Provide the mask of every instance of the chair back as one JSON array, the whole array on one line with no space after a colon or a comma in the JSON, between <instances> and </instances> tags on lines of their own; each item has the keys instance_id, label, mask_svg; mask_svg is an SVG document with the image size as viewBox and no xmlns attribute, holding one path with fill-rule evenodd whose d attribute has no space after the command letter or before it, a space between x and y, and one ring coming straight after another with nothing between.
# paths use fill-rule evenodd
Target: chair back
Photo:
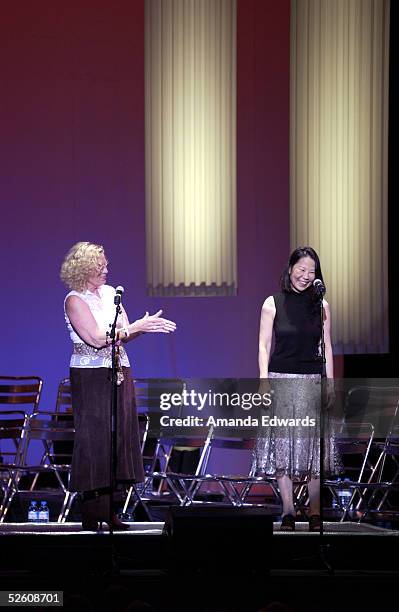
<instances>
[{"instance_id":1,"label":"chair back","mask_svg":"<svg viewBox=\"0 0 399 612\"><path fill-rule=\"evenodd\" d=\"M235 474L243 476L253 476L254 467L251 458L251 454L254 449L256 442L255 437L232 437L219 433L217 428L213 430L209 445L207 460L207 464L211 459L215 450L220 451L225 455ZM219 460L223 463L222 455L219 455Z\"/></svg>"},{"instance_id":2,"label":"chair back","mask_svg":"<svg viewBox=\"0 0 399 612\"><path fill-rule=\"evenodd\" d=\"M138 378L134 379L135 398L139 422L140 436L143 461L146 472L152 472L161 467L158 455L161 449L158 443L160 436L159 420L161 415L161 395L164 393L171 394L176 393L181 394L185 387L184 381L180 379Z\"/></svg>"},{"instance_id":3,"label":"chair back","mask_svg":"<svg viewBox=\"0 0 399 612\"><path fill-rule=\"evenodd\" d=\"M176 379L170 378L166 379L156 378L134 378L134 384L137 409L139 413L142 412L148 413L161 411L161 396L164 394L181 394L185 388L185 381L181 379Z\"/></svg>"},{"instance_id":4,"label":"chair back","mask_svg":"<svg viewBox=\"0 0 399 612\"><path fill-rule=\"evenodd\" d=\"M34 414L38 412L43 382L41 378L37 376L0 376L0 405L14 405L25 406L25 412Z\"/></svg>"},{"instance_id":5,"label":"chair back","mask_svg":"<svg viewBox=\"0 0 399 612\"><path fill-rule=\"evenodd\" d=\"M58 441L74 441L75 432L72 415L66 415L55 412L46 412L35 415L31 415L28 422L27 431L27 436L28 440L40 440L49 442Z\"/></svg>"},{"instance_id":6,"label":"chair back","mask_svg":"<svg viewBox=\"0 0 399 612\"><path fill-rule=\"evenodd\" d=\"M58 388L55 410L55 412L63 412L72 413L72 400L70 380L69 378L65 378L60 381Z\"/></svg>"},{"instance_id":7,"label":"chair back","mask_svg":"<svg viewBox=\"0 0 399 612\"><path fill-rule=\"evenodd\" d=\"M234 438L219 436L213 430L213 435L211 441L211 448L214 449L214 448L232 450L248 450L253 451L255 444L255 438Z\"/></svg>"},{"instance_id":8,"label":"chair back","mask_svg":"<svg viewBox=\"0 0 399 612\"><path fill-rule=\"evenodd\" d=\"M362 385L353 387L349 390L345 398L344 413L344 417L345 423L350 424L354 422L361 424L368 423L372 425L375 438L385 438L389 436L397 423L399 412L399 387L395 386L375 386Z\"/></svg>"},{"instance_id":9,"label":"chair back","mask_svg":"<svg viewBox=\"0 0 399 612\"><path fill-rule=\"evenodd\" d=\"M40 449L43 453L41 463L49 462L51 464L66 463L70 463L72 454L75 431L72 415L63 413L46 411L30 417L27 424L26 431L26 443L28 452L31 449L34 442L41 442Z\"/></svg>"},{"instance_id":10,"label":"chair back","mask_svg":"<svg viewBox=\"0 0 399 612\"><path fill-rule=\"evenodd\" d=\"M194 475L202 475L206 469L209 453L209 446L211 442L212 434L212 428L202 426L190 428L186 427L180 432L174 430L174 432L161 432L158 438L153 460L153 464L150 471L155 471L158 464L161 472L167 472L169 463L173 450L187 450L200 449L200 454Z\"/></svg>"}]
</instances>

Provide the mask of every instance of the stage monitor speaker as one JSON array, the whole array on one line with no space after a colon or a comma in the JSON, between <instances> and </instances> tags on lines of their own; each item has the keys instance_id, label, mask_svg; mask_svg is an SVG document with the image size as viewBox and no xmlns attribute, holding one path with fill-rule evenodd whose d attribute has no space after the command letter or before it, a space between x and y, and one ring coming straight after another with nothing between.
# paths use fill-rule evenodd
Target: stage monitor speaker
<instances>
[{"instance_id":1,"label":"stage monitor speaker","mask_svg":"<svg viewBox=\"0 0 399 612\"><path fill-rule=\"evenodd\" d=\"M190 571L194 568L229 573L236 572L240 573L258 571L265 572L269 569L266 564L266 560L271 557L271 539L273 532L273 519L264 508L248 507L178 507L172 506L165 520L164 533L170 537L171 564L174 569L180 571L186 570Z\"/></svg>"}]
</instances>

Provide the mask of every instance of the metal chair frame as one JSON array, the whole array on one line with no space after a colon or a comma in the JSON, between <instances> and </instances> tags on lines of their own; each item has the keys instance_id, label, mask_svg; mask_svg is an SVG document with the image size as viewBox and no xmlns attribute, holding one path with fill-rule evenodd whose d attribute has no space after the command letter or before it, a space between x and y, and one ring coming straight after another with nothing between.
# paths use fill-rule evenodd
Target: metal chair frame
<instances>
[{"instance_id":1,"label":"metal chair frame","mask_svg":"<svg viewBox=\"0 0 399 612\"><path fill-rule=\"evenodd\" d=\"M2 449L2 461L0 464L0 487L2 494L0 506L0 522L3 521L8 508L7 504L8 496L14 481L17 476L17 470L23 464L26 440L26 429L28 418L28 414L21 410L0 410L0 439L10 443L9 450Z\"/></svg>"},{"instance_id":2,"label":"metal chair frame","mask_svg":"<svg viewBox=\"0 0 399 612\"><path fill-rule=\"evenodd\" d=\"M167 390L176 393L181 392L185 389L186 385L184 380L176 378L160 379L162 378L134 378L134 384L137 410L139 415L143 413L148 415L149 421L149 426L142 450L144 464L149 466L146 470L147 474L156 471L156 463L161 458L156 454L159 453L158 442L160 436L159 431L156 436L151 436L151 424L154 416L160 415L160 397L159 392ZM144 490L148 489L152 484L151 488L153 491L153 480L146 478ZM160 482L154 494L162 496L162 482ZM148 455L147 453L152 441L153 448Z\"/></svg>"},{"instance_id":3,"label":"metal chair frame","mask_svg":"<svg viewBox=\"0 0 399 612\"><path fill-rule=\"evenodd\" d=\"M58 388L55 409L55 413L70 415L72 416L73 413L70 380L69 378L65 378L60 381ZM31 492L35 489L39 475L39 473L37 473L34 478L31 487ZM46 449L45 449L40 463L43 464L46 460ZM69 513L69 507L68 510Z\"/></svg>"},{"instance_id":4,"label":"metal chair frame","mask_svg":"<svg viewBox=\"0 0 399 612\"><path fill-rule=\"evenodd\" d=\"M395 490L399 490L399 425L395 425L398 419L398 413L399 401L390 429L384 442L379 442L375 441L374 446L379 453L370 477L368 487L372 491L367 504L362 513L362 520L372 513L382 513L384 510L384 505L388 505L387 512L399 517L399 509L394 510L389 504L389 495ZM391 459L395 472L390 476L389 480L384 480L387 459ZM378 494L382 495L378 502ZM371 506L375 502L375 509Z\"/></svg>"},{"instance_id":5,"label":"metal chair frame","mask_svg":"<svg viewBox=\"0 0 399 612\"><path fill-rule=\"evenodd\" d=\"M227 505L231 505L236 507L249 506L261 506L262 504L248 502L247 499L253 486L258 485L266 485L271 489L275 497L279 502L281 501L276 479L271 477L263 476L255 476L252 465L248 474L244 475L208 474L199 475L192 479L192 484L188 492L190 492L185 501L186 505L196 504L213 503L196 500L195 498L204 484L216 483L227 501ZM232 438L218 435L213 429L212 436L206 450L207 454L204 462L207 467L213 449L226 449L230 451L253 451L255 444L255 438Z\"/></svg>"},{"instance_id":6,"label":"metal chair frame","mask_svg":"<svg viewBox=\"0 0 399 612\"><path fill-rule=\"evenodd\" d=\"M128 489L124 504L122 511L124 515L128 508L131 501L132 496L134 493L135 499L133 506L132 511L134 511L139 503L143 502L142 497L138 488L137 483L132 483ZM140 433L141 445L141 452L144 453L144 449L147 439L149 427L149 418L147 414L143 413L139 413L138 416Z\"/></svg>"},{"instance_id":7,"label":"metal chair frame","mask_svg":"<svg viewBox=\"0 0 399 612\"><path fill-rule=\"evenodd\" d=\"M343 483L335 481L326 480L324 484L328 487L342 512L340 523L351 517L353 511L359 523L364 520L371 510L370 506L374 499L378 490L389 488L393 483L381 483L383 465L389 437L393 430L394 423L397 417L399 402L399 387L356 386L349 390L345 402L345 416L352 397L355 393L362 392L374 401L380 410L382 398L391 400L388 406L392 412L388 435L385 441L382 445L376 441L374 424L370 422L348 423L343 423L341 433L352 428L358 432L363 431L363 437L345 438L341 439L341 447L346 445L348 454L349 450L356 452L356 446L359 452L363 452L362 464L356 479L350 479ZM347 508L342 506L338 493L344 487L351 491L351 496ZM383 447L379 456L374 463L371 454L378 446ZM384 499L380 503L380 507Z\"/></svg>"},{"instance_id":8,"label":"metal chair frame","mask_svg":"<svg viewBox=\"0 0 399 612\"><path fill-rule=\"evenodd\" d=\"M146 497L146 493L151 483L156 479L160 481L158 488L157 493L165 487L167 489L162 491L161 495L167 492L172 493L180 505L186 505L190 497L190 492L192 483L206 468L207 447L210 441L211 436L211 432L210 428L203 427L192 430L191 435L189 430L185 428L185 434L179 435L161 434L157 441L155 450L150 469L146 472L144 485L140 491L137 491L137 485L133 485L129 490L125 503L124 513L129 504L132 492L136 493L136 506L139 501L148 501L149 497ZM194 474L187 474L177 473L169 470L169 463L172 452L175 447L183 447L193 449L201 449L200 456ZM163 463L162 470L157 470L154 469L158 462Z\"/></svg>"},{"instance_id":9,"label":"metal chair frame","mask_svg":"<svg viewBox=\"0 0 399 612\"><path fill-rule=\"evenodd\" d=\"M60 419L60 413L45 411L33 414L28 418L24 431L25 441L23 448L23 453L20 459L19 465L11 466L7 468L10 480L10 485L3 501L3 509L0 520L3 521L16 494L33 491L32 485L27 491L21 489L19 485L22 476L28 476L34 473L34 479L39 474L53 474L59 486L56 490L62 492L64 497L58 518L58 522L65 522L71 503L76 493L70 491L68 486L70 475L70 463L59 463L59 459L64 455L54 453L53 446L54 441L73 441L75 431L72 423ZM37 465L30 465L27 461L27 455L32 441L39 441L43 444L44 452L41 463ZM62 473L67 473L67 485L63 484ZM47 489L44 494L50 494Z\"/></svg>"},{"instance_id":10,"label":"metal chair frame","mask_svg":"<svg viewBox=\"0 0 399 612\"><path fill-rule=\"evenodd\" d=\"M172 436L167 434L159 439L154 459L154 464L159 457L163 454L164 458L164 466L163 470L152 472L151 477L160 479L169 488L176 498L181 506L190 505L192 498L192 491L198 479L202 478L206 472L209 456L209 447L212 439L213 431L211 427L196 427L190 434L189 430L185 430L186 434ZM169 469L169 464L172 453L175 448L194 449L200 449L200 455L195 470L193 474L175 472Z\"/></svg>"},{"instance_id":11,"label":"metal chair frame","mask_svg":"<svg viewBox=\"0 0 399 612\"><path fill-rule=\"evenodd\" d=\"M154 437L150 437L150 424L152 420L152 414L160 415L160 391L171 390L175 393L179 391L183 391L185 387L185 382L181 379L139 378L134 378L134 384L136 404L140 425L140 419L146 419L144 430L141 423L141 448L145 472L145 478L144 483L134 483L129 487L123 508L123 514L128 510L133 493L135 500L132 508L133 512L140 502L145 508L145 502L148 501L147 492L151 486L152 494L160 497L164 494L163 487L163 483L161 477L159 479L159 484L156 491L153 491L154 479L152 475L155 471L156 464L159 459L159 445L160 435L158 434ZM153 444L153 448L148 455L148 448Z\"/></svg>"}]
</instances>

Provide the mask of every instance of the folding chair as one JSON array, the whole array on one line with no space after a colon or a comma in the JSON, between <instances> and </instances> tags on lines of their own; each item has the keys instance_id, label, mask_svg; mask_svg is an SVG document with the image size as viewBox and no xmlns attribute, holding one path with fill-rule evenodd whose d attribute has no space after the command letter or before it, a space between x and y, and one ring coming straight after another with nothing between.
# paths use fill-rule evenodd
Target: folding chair
<instances>
[{"instance_id":1,"label":"folding chair","mask_svg":"<svg viewBox=\"0 0 399 612\"><path fill-rule=\"evenodd\" d=\"M16 494L32 494L33 487L22 489L22 477L28 477L43 474L52 474L55 478L55 486L52 491L47 488L43 491L34 488L35 493L40 493L46 496L55 494L63 496L61 507L58 518L58 522L64 522L70 507L71 501L76 494L69 490L70 462L63 462L64 454L54 452L54 442L73 442L75 430L73 426L72 417L66 420L59 413L42 411L38 414L33 414L28 418L25 429L25 442L23 448L23 456L18 466L8 466L7 471L11 482L3 502L4 507L1 518L3 520ZM41 463L37 465L30 464L28 460L28 454L35 442L39 442L44 452ZM67 475L66 484L62 477L63 473Z\"/></svg>"},{"instance_id":2,"label":"folding chair","mask_svg":"<svg viewBox=\"0 0 399 612\"><path fill-rule=\"evenodd\" d=\"M55 413L62 415L63 413L65 415L64 419L71 421L71 417L73 413L70 379L69 378L65 378L60 381L57 392L55 409ZM64 463L70 464L72 460L73 442L70 440L62 441L54 441L53 452L58 455L63 455ZM31 487L32 492L36 487L39 476L39 472L34 478ZM41 463L46 462L46 450L42 455ZM60 420L64 417L60 416Z\"/></svg>"},{"instance_id":3,"label":"folding chair","mask_svg":"<svg viewBox=\"0 0 399 612\"><path fill-rule=\"evenodd\" d=\"M159 488L163 488L163 493L173 494L176 501L181 505L189 505L191 498L190 492L193 484L199 475L203 474L206 467L207 448L211 437L211 432L209 428L203 427L197 427L192 429L184 428L184 433L174 435L165 433L159 436L154 454L152 466L146 473L145 482L143 488L137 493L137 487L133 486L129 491L125 506L127 508L133 489L136 489L136 505L139 500L148 500L146 493L147 488L154 479L160 482ZM170 458L175 447L189 449L198 449L200 454L194 473L176 473L169 469ZM160 469L154 469L155 465L159 465ZM169 504L172 500L168 499Z\"/></svg>"},{"instance_id":4,"label":"folding chair","mask_svg":"<svg viewBox=\"0 0 399 612\"><path fill-rule=\"evenodd\" d=\"M276 479L265 476L258 476L254 475L254 468L250 459L255 443L255 438L235 438L219 435L214 430L207 449L206 465L209 465L209 461L214 450L219 450L228 451L230 457L232 452L239 452L246 451L250 465L246 474L221 474L209 473L196 477L193 485L189 491L189 497L186 503L189 504L208 503L197 500L196 497L204 485L215 484L220 492L224 495L225 504L237 507L246 506L259 506L265 504L253 503L249 502L248 499L251 491L254 486L266 486L268 495L271 491L275 500L279 503L280 497Z\"/></svg>"},{"instance_id":5,"label":"folding chair","mask_svg":"<svg viewBox=\"0 0 399 612\"><path fill-rule=\"evenodd\" d=\"M132 509L133 513L140 502L148 515L145 503L149 501L162 501L164 496L169 504L171 493L183 505L189 487L181 477L185 476L190 477L195 475L203 463L203 447L210 430L197 428L190 432L186 428L181 435L173 435L162 430L159 424L163 412L161 404L162 394L170 395L175 394L181 395L185 388L185 382L180 379L134 379L136 401L140 421L140 417L145 414L148 420L145 429L145 435L141 437L145 480L143 484L139 483L134 484L129 488L123 509L124 514L131 503L131 497L134 493L134 501ZM179 450L190 452L193 448L202 451L195 469L189 474L174 474L169 466L173 451Z\"/></svg>"},{"instance_id":6,"label":"folding chair","mask_svg":"<svg viewBox=\"0 0 399 612\"><path fill-rule=\"evenodd\" d=\"M37 376L0 376L0 410L4 416L8 411L3 406L9 407L8 418L15 419L14 424L8 427L3 423L2 437L3 439L3 447L6 440L11 441L12 447L8 446L6 450L0 446L0 462L2 456L4 461L0 465L3 469L3 475L1 479L2 503L0 507L0 521L2 521L7 511L4 504L10 492L10 472L11 466L10 462L14 461L16 466L20 465L23 450L22 446L23 442L23 425L21 430L17 420L21 419L26 424L27 416L38 412L43 382L41 378ZM16 449L18 454L13 455Z\"/></svg>"},{"instance_id":7,"label":"folding chair","mask_svg":"<svg viewBox=\"0 0 399 612\"><path fill-rule=\"evenodd\" d=\"M159 479L174 495L180 505L190 505L192 502L192 490L196 482L204 476L207 466L209 455L209 447L212 437L212 427L199 426L194 428L184 428L181 434L177 432L173 435L166 433L159 438L154 459L160 463L161 470L151 472L151 477ZM189 473L175 472L170 469L170 460L174 449L198 450L199 454L195 469Z\"/></svg>"},{"instance_id":8,"label":"folding chair","mask_svg":"<svg viewBox=\"0 0 399 612\"><path fill-rule=\"evenodd\" d=\"M391 504L392 493L399 491L399 388L397 388L396 404L393 408L392 417L385 440L374 440L374 450L377 452L375 464L368 480L368 489L371 489L371 493L363 510L361 519L363 520L369 515L383 514L386 518L388 514L396 519L399 515L399 511L398 502L395 506Z\"/></svg>"},{"instance_id":9,"label":"folding chair","mask_svg":"<svg viewBox=\"0 0 399 612\"><path fill-rule=\"evenodd\" d=\"M159 423L159 419L162 413L161 406L161 398L162 394L176 394L181 395L185 388L185 382L180 379L159 379L155 378L147 379L139 378L134 380L136 403L138 414L146 414L149 420L145 439L142 442L142 450L144 469L147 475L145 485L142 490L148 491L151 490L151 495L162 496L163 493L161 480L154 481L149 474L159 469L159 450L158 442L160 434Z\"/></svg>"},{"instance_id":10,"label":"folding chair","mask_svg":"<svg viewBox=\"0 0 399 612\"><path fill-rule=\"evenodd\" d=\"M376 463L373 455L376 447L376 440L375 436L381 426L381 419L391 419L396 415L399 397L399 387L370 386L362 385L353 387L349 390L345 398L344 417L338 439L338 445L340 452L344 459L345 474L350 476L343 481L327 480L323 483L327 486L341 511L341 523L353 515L360 522L369 511L369 505L375 496L375 479L380 459ZM344 508L338 492L344 488L349 489L351 494L348 504ZM359 465L348 464L348 456L353 461L355 456L360 457Z\"/></svg>"}]
</instances>

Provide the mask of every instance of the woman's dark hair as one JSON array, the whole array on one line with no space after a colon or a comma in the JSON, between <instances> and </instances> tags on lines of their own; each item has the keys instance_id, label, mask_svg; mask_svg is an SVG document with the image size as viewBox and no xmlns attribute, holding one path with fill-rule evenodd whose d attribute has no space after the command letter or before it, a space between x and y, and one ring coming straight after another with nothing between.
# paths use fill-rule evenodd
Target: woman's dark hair
<instances>
[{"instance_id":1,"label":"woman's dark hair","mask_svg":"<svg viewBox=\"0 0 399 612\"><path fill-rule=\"evenodd\" d=\"M314 249L309 246L303 246L295 249L290 256L287 264L281 275L280 284L281 290L286 293L292 292L293 291L290 278L290 269L303 257L310 257L315 263L315 278L320 279L324 285L325 285L321 269L319 257ZM313 293L313 285L311 288Z\"/></svg>"}]
</instances>

